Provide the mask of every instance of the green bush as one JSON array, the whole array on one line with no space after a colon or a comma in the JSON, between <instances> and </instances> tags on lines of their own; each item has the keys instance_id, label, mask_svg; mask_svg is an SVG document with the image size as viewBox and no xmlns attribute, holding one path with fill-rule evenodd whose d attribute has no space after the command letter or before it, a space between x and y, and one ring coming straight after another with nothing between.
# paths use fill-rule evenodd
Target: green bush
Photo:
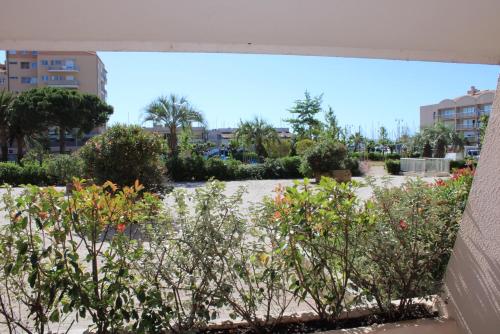
<instances>
[{"instance_id":1,"label":"green bush","mask_svg":"<svg viewBox=\"0 0 500 334\"><path fill-rule=\"evenodd\" d=\"M307 149L308 150L316 144L313 140L309 139L301 139L303 140L299 140L295 145L295 150L297 155L302 156L306 153Z\"/></svg>"},{"instance_id":2,"label":"green bush","mask_svg":"<svg viewBox=\"0 0 500 334\"><path fill-rule=\"evenodd\" d=\"M284 174L280 177L285 178L299 178L303 177L300 171L300 167L302 159L300 157L296 156L290 156L288 157L284 157L280 159L281 163L282 163L283 169Z\"/></svg>"},{"instance_id":3,"label":"green bush","mask_svg":"<svg viewBox=\"0 0 500 334\"><path fill-rule=\"evenodd\" d=\"M205 164L206 173L208 178L214 178L218 180L229 180L234 177L234 173L230 173L230 166L226 165L224 161L219 158L209 158Z\"/></svg>"},{"instance_id":4,"label":"green bush","mask_svg":"<svg viewBox=\"0 0 500 334\"><path fill-rule=\"evenodd\" d=\"M315 172L329 172L335 170L346 169L345 162L347 155L347 150L344 144L327 140L325 140L318 143L305 152L304 158L307 162L314 174Z\"/></svg>"},{"instance_id":5,"label":"green bush","mask_svg":"<svg viewBox=\"0 0 500 334\"><path fill-rule=\"evenodd\" d=\"M386 161L387 160L390 159L393 160L399 160L401 159L401 155L397 153L387 153L387 155L386 153L384 157Z\"/></svg>"},{"instance_id":6,"label":"green bush","mask_svg":"<svg viewBox=\"0 0 500 334\"><path fill-rule=\"evenodd\" d=\"M160 192L165 190L165 168L162 159L162 155L166 150L164 142L159 136L147 132L138 126L115 125L111 127L104 133L89 140L79 151L80 156L83 160L85 174L99 184L109 180L120 186L132 185L137 180L142 183L147 190Z\"/></svg>"},{"instance_id":7,"label":"green bush","mask_svg":"<svg viewBox=\"0 0 500 334\"><path fill-rule=\"evenodd\" d=\"M372 161L383 161L385 160L385 156L381 153L375 152L369 152L368 155L368 159Z\"/></svg>"},{"instance_id":8,"label":"green bush","mask_svg":"<svg viewBox=\"0 0 500 334\"><path fill-rule=\"evenodd\" d=\"M73 178L82 178L84 173L84 163L82 159L77 155L66 155L62 154L60 155L56 155L46 159L44 163L46 167L48 177L50 184L57 185L65 185L73 180Z\"/></svg>"},{"instance_id":9,"label":"green bush","mask_svg":"<svg viewBox=\"0 0 500 334\"><path fill-rule=\"evenodd\" d=\"M360 169L360 163L358 159L349 157L350 158L346 158L345 163L345 168L350 170L353 177L354 176L362 176L362 173Z\"/></svg>"},{"instance_id":10,"label":"green bush","mask_svg":"<svg viewBox=\"0 0 500 334\"><path fill-rule=\"evenodd\" d=\"M4 184L17 185L22 183L21 180L21 176L23 172L21 166L15 163L11 162L1 162L0 165L0 184Z\"/></svg>"},{"instance_id":11,"label":"green bush","mask_svg":"<svg viewBox=\"0 0 500 334\"><path fill-rule=\"evenodd\" d=\"M30 184L35 185L47 185L49 182L45 166L32 162L26 163L22 166L12 162L5 163L0 163L0 185L5 183L14 186Z\"/></svg>"},{"instance_id":12,"label":"green bush","mask_svg":"<svg viewBox=\"0 0 500 334\"><path fill-rule=\"evenodd\" d=\"M166 163L168 172L171 179L178 182L185 181L202 181L207 179L207 173L205 167L205 160L203 156L195 154L188 156L175 156L168 158Z\"/></svg>"},{"instance_id":13,"label":"green bush","mask_svg":"<svg viewBox=\"0 0 500 334\"><path fill-rule=\"evenodd\" d=\"M388 173L394 175L399 175L400 171L400 160L395 160L389 159L385 161L385 167Z\"/></svg>"}]
</instances>

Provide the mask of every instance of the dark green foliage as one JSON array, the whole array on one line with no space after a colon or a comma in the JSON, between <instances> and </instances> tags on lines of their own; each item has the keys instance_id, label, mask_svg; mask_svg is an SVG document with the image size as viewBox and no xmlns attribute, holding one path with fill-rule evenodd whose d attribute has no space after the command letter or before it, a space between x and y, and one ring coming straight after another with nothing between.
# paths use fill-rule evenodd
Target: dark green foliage
<instances>
[{"instance_id":1,"label":"dark green foliage","mask_svg":"<svg viewBox=\"0 0 500 334\"><path fill-rule=\"evenodd\" d=\"M384 161L385 159L384 155L382 153L374 152L369 152L368 155L368 159L372 161Z\"/></svg>"},{"instance_id":2,"label":"dark green foliage","mask_svg":"<svg viewBox=\"0 0 500 334\"><path fill-rule=\"evenodd\" d=\"M385 161L385 167L388 173L392 174L393 175L399 175L400 171L400 160L397 160L389 159Z\"/></svg>"},{"instance_id":3,"label":"dark green foliage","mask_svg":"<svg viewBox=\"0 0 500 334\"><path fill-rule=\"evenodd\" d=\"M80 150L80 156L84 162L85 174L99 184L110 181L120 186L128 186L133 185L136 180L142 183L147 190L152 191L164 191L165 171L164 164L161 158L165 149L163 141L159 136L145 132L141 127L137 126L115 125L107 130L104 134L95 137L88 141Z\"/></svg>"},{"instance_id":4,"label":"dark green foliage","mask_svg":"<svg viewBox=\"0 0 500 334\"><path fill-rule=\"evenodd\" d=\"M10 162L5 163L0 163L0 185L5 183L10 185L15 186L26 184L39 185L48 185L48 179L47 172L45 166L35 163L29 163L22 166L16 163Z\"/></svg>"},{"instance_id":5,"label":"dark green foliage","mask_svg":"<svg viewBox=\"0 0 500 334\"><path fill-rule=\"evenodd\" d=\"M422 157L426 157L428 158L432 157L432 148L429 142L427 141L424 145L423 150Z\"/></svg>"},{"instance_id":6,"label":"dark green foliage","mask_svg":"<svg viewBox=\"0 0 500 334\"><path fill-rule=\"evenodd\" d=\"M237 160L229 159L224 161L219 158L215 158L205 159L201 156L197 155L185 157L180 156L169 158L167 162L168 171L171 179L178 182L185 181L203 181L212 178L220 180L269 179L301 178L302 176L299 170L301 161L300 157L289 157L273 159L266 159L264 163L245 164Z\"/></svg>"},{"instance_id":7,"label":"dark green foliage","mask_svg":"<svg viewBox=\"0 0 500 334\"><path fill-rule=\"evenodd\" d=\"M350 158L346 158L345 163L345 168L350 170L353 177L354 176L362 176L362 171L361 173L359 161L357 158L353 158L349 157Z\"/></svg>"},{"instance_id":8,"label":"dark green foliage","mask_svg":"<svg viewBox=\"0 0 500 334\"><path fill-rule=\"evenodd\" d=\"M53 185L64 185L70 182L75 178L82 178L84 171L84 163L82 159L77 155L57 155L45 160L44 164L46 167L47 175L49 179L49 183Z\"/></svg>"},{"instance_id":9,"label":"dark green foliage","mask_svg":"<svg viewBox=\"0 0 500 334\"><path fill-rule=\"evenodd\" d=\"M327 172L335 170L346 169L345 160L347 156L347 149L342 143L324 140L307 150L304 157L313 172Z\"/></svg>"},{"instance_id":10,"label":"dark green foliage","mask_svg":"<svg viewBox=\"0 0 500 334\"><path fill-rule=\"evenodd\" d=\"M391 159L393 160L397 160L401 159L401 155L397 153L387 153L389 154L385 154L385 160Z\"/></svg>"}]
</instances>

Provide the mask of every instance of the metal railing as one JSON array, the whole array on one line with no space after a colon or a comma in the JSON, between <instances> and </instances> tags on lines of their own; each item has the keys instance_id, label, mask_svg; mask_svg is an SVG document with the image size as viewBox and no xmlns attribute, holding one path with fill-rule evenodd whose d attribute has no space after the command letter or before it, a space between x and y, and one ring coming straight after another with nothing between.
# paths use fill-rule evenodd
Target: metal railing
<instances>
[{"instance_id":1,"label":"metal railing","mask_svg":"<svg viewBox=\"0 0 500 334\"><path fill-rule=\"evenodd\" d=\"M466 129L476 129L477 127L476 125L472 124L457 124L456 127L457 130Z\"/></svg>"},{"instance_id":2,"label":"metal railing","mask_svg":"<svg viewBox=\"0 0 500 334\"><path fill-rule=\"evenodd\" d=\"M79 81L77 80L51 80L46 82L48 86L71 86L78 87L79 85Z\"/></svg>"},{"instance_id":3,"label":"metal railing","mask_svg":"<svg viewBox=\"0 0 500 334\"><path fill-rule=\"evenodd\" d=\"M56 71L65 72L79 72L80 69L79 66L75 65L54 65L52 66L48 66L48 71L51 72L58 72Z\"/></svg>"},{"instance_id":4,"label":"metal railing","mask_svg":"<svg viewBox=\"0 0 500 334\"><path fill-rule=\"evenodd\" d=\"M425 174L426 173L449 173L450 169L450 160L442 158L400 158L400 167L402 172L409 172Z\"/></svg>"}]
</instances>

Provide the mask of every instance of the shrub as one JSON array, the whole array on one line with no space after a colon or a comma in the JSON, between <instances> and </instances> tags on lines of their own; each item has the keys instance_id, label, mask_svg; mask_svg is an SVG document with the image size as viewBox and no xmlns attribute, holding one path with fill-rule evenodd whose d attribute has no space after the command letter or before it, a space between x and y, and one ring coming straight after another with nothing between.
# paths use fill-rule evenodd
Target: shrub
<instances>
[{"instance_id":1,"label":"shrub","mask_svg":"<svg viewBox=\"0 0 500 334\"><path fill-rule=\"evenodd\" d=\"M15 163L11 162L4 162L0 163L0 184L4 184L17 185L21 183L22 167L19 165Z\"/></svg>"},{"instance_id":2,"label":"shrub","mask_svg":"<svg viewBox=\"0 0 500 334\"><path fill-rule=\"evenodd\" d=\"M12 162L5 163L0 163L0 184L6 183L14 186L26 184L39 185L44 185L48 184L48 180L47 173L45 166L39 164L34 162L28 162L23 166L17 164Z\"/></svg>"},{"instance_id":3,"label":"shrub","mask_svg":"<svg viewBox=\"0 0 500 334\"><path fill-rule=\"evenodd\" d=\"M400 160L395 160L389 159L385 161L385 167L388 173L394 175L399 175L400 173Z\"/></svg>"},{"instance_id":4,"label":"shrub","mask_svg":"<svg viewBox=\"0 0 500 334\"><path fill-rule=\"evenodd\" d=\"M207 179L207 173L205 167L205 160L203 156L195 154L187 156L183 156L179 155L168 158L166 163L170 178L175 181L202 181Z\"/></svg>"},{"instance_id":5,"label":"shrub","mask_svg":"<svg viewBox=\"0 0 500 334\"><path fill-rule=\"evenodd\" d=\"M303 156L306 152L308 150L317 144L312 140L310 139L303 139L298 141L297 141L295 145L295 150L298 156Z\"/></svg>"},{"instance_id":6,"label":"shrub","mask_svg":"<svg viewBox=\"0 0 500 334\"><path fill-rule=\"evenodd\" d=\"M387 160L389 159L394 160L399 160L401 159L401 155L397 153L387 153L386 155L385 153L384 159Z\"/></svg>"},{"instance_id":7,"label":"shrub","mask_svg":"<svg viewBox=\"0 0 500 334\"><path fill-rule=\"evenodd\" d=\"M98 334L120 331L134 316L134 301L132 294L134 280L133 265L142 253L140 244L131 239L125 232L134 224L139 224L155 215L160 202L157 197L141 192L142 188L138 183L132 188L125 187L118 191L116 186L108 182L103 186L84 186L76 181L75 189L69 197L53 188L29 187L15 199L10 190L3 199L10 218L8 224L0 226L0 284L2 307L0 313L13 333L19 328L33 328L33 332L46 333L59 326L67 315L78 313L81 318L90 317ZM80 242L74 242L75 236Z\"/></svg>"},{"instance_id":8,"label":"shrub","mask_svg":"<svg viewBox=\"0 0 500 334\"><path fill-rule=\"evenodd\" d=\"M84 163L82 159L77 155L66 155L62 154L60 155L56 155L46 159L44 163L46 167L48 177L50 184L59 185L65 185L73 180L73 178L82 178L84 173Z\"/></svg>"},{"instance_id":9,"label":"shrub","mask_svg":"<svg viewBox=\"0 0 500 334\"><path fill-rule=\"evenodd\" d=\"M302 177L302 175L300 171L301 159L300 157L296 156L291 156L289 157L284 157L280 159L280 160L282 164L284 173L281 177L284 178L298 178Z\"/></svg>"},{"instance_id":10,"label":"shrub","mask_svg":"<svg viewBox=\"0 0 500 334\"><path fill-rule=\"evenodd\" d=\"M165 175L165 168L161 158L165 149L164 142L159 136L147 132L138 126L115 125L111 127L103 134L92 138L80 149L79 153L84 163L85 174L98 183L103 183L109 180L120 186L132 185L138 179L148 191L164 191Z\"/></svg>"},{"instance_id":11,"label":"shrub","mask_svg":"<svg viewBox=\"0 0 500 334\"><path fill-rule=\"evenodd\" d=\"M207 178L212 178L212 177L218 180L227 180L232 179L232 173L230 173L230 166L226 165L224 161L219 158L211 158L206 161L205 166L206 172L207 174Z\"/></svg>"},{"instance_id":12,"label":"shrub","mask_svg":"<svg viewBox=\"0 0 500 334\"><path fill-rule=\"evenodd\" d=\"M438 293L448 260L452 250L471 183L471 176L460 176L455 180L439 181L431 187L423 181L408 181L400 187L388 188L373 185L374 189L374 196L368 207L376 218L365 239L364 255L359 258L358 271L354 282L365 290L369 297L375 299L380 311L392 317L396 316L396 309L399 315L407 315L412 306L412 298L416 296L426 296ZM398 305L391 304L396 299L400 300Z\"/></svg>"},{"instance_id":13,"label":"shrub","mask_svg":"<svg viewBox=\"0 0 500 334\"><path fill-rule=\"evenodd\" d=\"M351 293L351 276L355 268L356 259L364 254L364 231L371 219L360 204L355 194L356 182L341 184L329 178L323 177L315 190L307 181L284 190L278 188L276 198L267 201L268 214L267 219L268 225L276 225L279 232L278 252L284 257L292 272L290 289L299 300L308 302L321 319L332 322L336 321L342 312L357 300Z\"/></svg>"},{"instance_id":14,"label":"shrub","mask_svg":"<svg viewBox=\"0 0 500 334\"><path fill-rule=\"evenodd\" d=\"M333 170L346 169L345 162L347 155L347 150L344 144L325 140L320 142L311 148L305 153L304 158L307 162L314 174L315 173L328 172Z\"/></svg>"},{"instance_id":15,"label":"shrub","mask_svg":"<svg viewBox=\"0 0 500 334\"><path fill-rule=\"evenodd\" d=\"M359 159L350 157L345 160L345 168L350 170L353 177L354 176L362 176L362 173L360 169L360 164Z\"/></svg>"},{"instance_id":16,"label":"shrub","mask_svg":"<svg viewBox=\"0 0 500 334\"><path fill-rule=\"evenodd\" d=\"M369 152L368 155L368 159L372 161L384 161L385 157L382 153L374 152Z\"/></svg>"}]
</instances>

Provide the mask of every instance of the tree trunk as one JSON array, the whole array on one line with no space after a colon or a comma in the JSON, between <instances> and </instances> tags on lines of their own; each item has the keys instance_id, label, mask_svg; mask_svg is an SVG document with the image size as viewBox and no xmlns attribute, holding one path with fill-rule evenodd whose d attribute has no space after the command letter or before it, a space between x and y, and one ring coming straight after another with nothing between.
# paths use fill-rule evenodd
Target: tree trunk
<instances>
[{"instance_id":1,"label":"tree trunk","mask_svg":"<svg viewBox=\"0 0 500 334\"><path fill-rule=\"evenodd\" d=\"M171 154L172 156L177 154L177 140L176 127L170 127L170 136L169 145L171 152Z\"/></svg>"},{"instance_id":2,"label":"tree trunk","mask_svg":"<svg viewBox=\"0 0 500 334\"><path fill-rule=\"evenodd\" d=\"M17 161L20 162L24 155L23 148L24 150L24 136L22 135L18 135L16 136L17 152Z\"/></svg>"},{"instance_id":3,"label":"tree trunk","mask_svg":"<svg viewBox=\"0 0 500 334\"><path fill-rule=\"evenodd\" d=\"M65 128L61 127L59 127L59 146L60 150L59 152L60 154L64 154L66 150L65 137Z\"/></svg>"},{"instance_id":4,"label":"tree trunk","mask_svg":"<svg viewBox=\"0 0 500 334\"><path fill-rule=\"evenodd\" d=\"M0 136L0 141L1 155L1 159L0 161L4 162L8 160L8 141L4 133L3 132Z\"/></svg>"}]
</instances>

